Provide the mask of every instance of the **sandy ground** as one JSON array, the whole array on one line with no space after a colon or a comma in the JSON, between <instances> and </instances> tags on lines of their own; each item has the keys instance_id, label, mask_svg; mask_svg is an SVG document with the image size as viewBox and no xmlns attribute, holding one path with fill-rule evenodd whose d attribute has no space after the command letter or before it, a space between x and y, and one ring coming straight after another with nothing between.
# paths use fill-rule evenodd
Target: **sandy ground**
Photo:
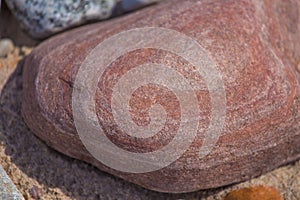
<instances>
[{"instance_id":1,"label":"sandy ground","mask_svg":"<svg viewBox=\"0 0 300 200\"><path fill-rule=\"evenodd\" d=\"M26 126L22 119L20 111L22 100L22 81L22 67L23 59L38 42L31 39L19 30L20 29L15 20L8 11L3 9L0 15L0 38L8 37L12 39L16 46L13 51L6 57L0 59L0 163L20 191L26 199L61 199L65 200L70 199L82 200L89 199L130 199L134 200L143 199L194 199L221 200L230 191L236 188L240 188L252 185L265 185L272 186L278 189L286 200L300 200L300 161L291 164L278 169L265 175L244 183L207 191L201 191L184 194L166 194L150 191L100 171L92 166L83 162L69 158L48 147L34 135Z\"/></svg>"}]
</instances>

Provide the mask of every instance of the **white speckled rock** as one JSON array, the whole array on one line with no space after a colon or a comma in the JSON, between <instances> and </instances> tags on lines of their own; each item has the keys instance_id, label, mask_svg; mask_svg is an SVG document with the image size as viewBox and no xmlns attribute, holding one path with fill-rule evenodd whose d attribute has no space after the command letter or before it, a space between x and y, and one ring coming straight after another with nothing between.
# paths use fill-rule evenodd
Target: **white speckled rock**
<instances>
[{"instance_id":1,"label":"white speckled rock","mask_svg":"<svg viewBox=\"0 0 300 200\"><path fill-rule=\"evenodd\" d=\"M76 26L92 21L107 19L112 16L124 13L161 0L63 0L65 1L57 0L6 0L7 4L19 21L24 29L33 37L38 38L44 38L61 31Z\"/></svg>"},{"instance_id":2,"label":"white speckled rock","mask_svg":"<svg viewBox=\"0 0 300 200\"><path fill-rule=\"evenodd\" d=\"M0 199L7 199L20 200L24 200L24 199L13 183L4 170L0 164Z\"/></svg>"}]
</instances>

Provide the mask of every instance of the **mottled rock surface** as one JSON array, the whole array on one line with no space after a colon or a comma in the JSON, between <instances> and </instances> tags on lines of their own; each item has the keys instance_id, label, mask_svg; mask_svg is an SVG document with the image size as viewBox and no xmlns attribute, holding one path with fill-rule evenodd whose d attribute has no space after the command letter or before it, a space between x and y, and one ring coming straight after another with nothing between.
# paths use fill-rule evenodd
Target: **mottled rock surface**
<instances>
[{"instance_id":1,"label":"mottled rock surface","mask_svg":"<svg viewBox=\"0 0 300 200\"><path fill-rule=\"evenodd\" d=\"M4 199L23 200L24 198L23 197L17 189L15 185L12 182L0 164L0 198L3 199Z\"/></svg>"},{"instance_id":2,"label":"mottled rock surface","mask_svg":"<svg viewBox=\"0 0 300 200\"><path fill-rule=\"evenodd\" d=\"M53 150L35 136L26 126L21 116L21 97L23 92L22 85L22 61L16 69L19 60L23 58L26 53L17 54L16 52L22 52L18 46L7 58L0 58L0 100L0 162L6 172L26 199L32 199L34 188L38 188L38 193L45 200L59 199L70 200L102 199L106 200L119 199L142 200L146 199L153 200L176 200L180 199L197 200L223 200L228 192L235 189L259 185L270 186L278 189L282 195L287 200L296 200L300 199L300 162L293 163L241 184L215 190L200 191L184 194L167 194L159 193L143 189L135 185L112 176L97 169L85 163L65 156ZM0 15L0 35L10 36L14 43L20 46L28 45L29 41L19 30L17 23L9 18L3 17L3 13L7 17L5 10L1 10ZM3 27L9 27L9 29L3 29Z\"/></svg>"},{"instance_id":3,"label":"mottled rock surface","mask_svg":"<svg viewBox=\"0 0 300 200\"><path fill-rule=\"evenodd\" d=\"M200 191L186 194L165 194L153 192L139 187L100 171L98 169L78 160L71 159L51 149L44 143L39 140L26 126L21 116L22 76L22 64L16 69L17 62L22 56L15 54L11 54L9 58L1 59L0 78L8 81L0 82L1 93L0 108L1 113L0 118L0 163L26 199L32 199L32 188L41 188L40 194L43 194L42 199L49 200L55 199L78 200L95 199L100 198L106 200L117 199L144 200L142 199L159 200L176 200L180 199L197 200L222 200L230 190L258 185L271 186L278 189L285 199L290 200L298 200L300 197L300 161L278 169L264 175L241 184L215 190ZM19 52L16 48L13 52Z\"/></svg>"},{"instance_id":4,"label":"mottled rock surface","mask_svg":"<svg viewBox=\"0 0 300 200\"><path fill-rule=\"evenodd\" d=\"M125 17L76 29L53 38L43 43L26 59L23 80L23 116L30 129L50 146L67 155L90 163L102 170L149 189L166 192L185 192L222 186L250 179L297 159L300 157L299 94L299 75L295 68L300 58L299 43L300 35L298 29L299 21L299 1L260 1L202 1L190 0L182 2L174 0L163 3ZM71 100L74 82L79 67L90 51L100 42L112 35L131 28L157 26L179 31L193 38L210 54L222 76L226 92L226 119L222 133L211 153L202 159L198 157L199 150L205 139L204 132L208 129L211 112L211 99L202 78L193 72L193 66L170 52L158 51L154 49L140 49L122 56L105 71L106 78L100 79L95 98L98 119L107 136L118 146L133 152L151 151L168 143L175 133L179 112L169 113L170 121L175 120L175 125L161 133L164 140L155 137L145 141L138 141L120 131L114 121L109 99L113 96L110 88L127 71L150 60L159 63L169 64L190 81L201 86L196 92L202 117L199 123L202 128L197 130L197 137L187 151L176 161L163 169L147 173L133 174L118 171L104 165L93 157L86 149L79 138L73 122ZM140 95L157 93L159 89L150 87L151 91L147 93L147 87L137 91L131 105L145 106L147 110L149 96L143 99ZM170 109L176 109L176 99L164 98L156 95L154 101L166 101L166 111L168 111L167 104L171 102ZM147 117L133 109L133 120L140 124L147 123ZM190 121L196 120L190 117Z\"/></svg>"},{"instance_id":5,"label":"mottled rock surface","mask_svg":"<svg viewBox=\"0 0 300 200\"><path fill-rule=\"evenodd\" d=\"M44 38L64 30L92 21L101 20L133 10L160 0L124 0L120 1L114 0L68 0L64 1L50 0L6 0L6 2L24 29L32 36L36 38Z\"/></svg>"}]
</instances>

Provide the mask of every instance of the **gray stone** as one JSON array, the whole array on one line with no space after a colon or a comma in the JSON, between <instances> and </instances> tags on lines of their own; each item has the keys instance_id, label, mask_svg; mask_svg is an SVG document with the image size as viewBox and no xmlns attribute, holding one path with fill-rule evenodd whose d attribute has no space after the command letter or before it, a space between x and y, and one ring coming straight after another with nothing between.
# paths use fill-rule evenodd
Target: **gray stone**
<instances>
[{"instance_id":1,"label":"gray stone","mask_svg":"<svg viewBox=\"0 0 300 200\"><path fill-rule=\"evenodd\" d=\"M61 31L76 26L92 21L107 19L111 16L124 13L161 0L122 0L124 1L116 0L64 0L66 1L55 0L5 0L8 6L19 21L24 29L32 36L36 38L44 38Z\"/></svg>"},{"instance_id":2,"label":"gray stone","mask_svg":"<svg viewBox=\"0 0 300 200\"><path fill-rule=\"evenodd\" d=\"M4 170L0 164L0 199L7 200L24 200L23 196L22 196Z\"/></svg>"}]
</instances>

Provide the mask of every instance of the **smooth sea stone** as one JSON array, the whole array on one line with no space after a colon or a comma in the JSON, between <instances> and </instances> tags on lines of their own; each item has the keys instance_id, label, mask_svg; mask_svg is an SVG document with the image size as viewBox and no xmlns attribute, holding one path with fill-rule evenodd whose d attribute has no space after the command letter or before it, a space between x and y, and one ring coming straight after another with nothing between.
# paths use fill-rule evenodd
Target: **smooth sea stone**
<instances>
[{"instance_id":1,"label":"smooth sea stone","mask_svg":"<svg viewBox=\"0 0 300 200\"><path fill-rule=\"evenodd\" d=\"M107 19L113 15L119 15L125 12L131 11L152 3L157 2L162 0L124 0L120 1L114 0L66 0L62 1L58 0L6 0L7 4L19 21L24 29L32 36L36 38L44 38L56 33L67 29L76 26L92 21Z\"/></svg>"},{"instance_id":2,"label":"smooth sea stone","mask_svg":"<svg viewBox=\"0 0 300 200\"><path fill-rule=\"evenodd\" d=\"M23 96L22 111L24 119L30 129L51 147L67 155L89 163L104 171L149 189L164 192L178 193L218 187L250 179L300 158L300 105L299 72L295 69L300 59L300 43L299 18L300 2L296 0L287 1L283 0L268 1L254 0L230 0L226 1L220 0L172 0L156 5L120 18L79 28L52 38L36 47L25 61L23 73ZM95 136L91 143L98 147L97 138L105 136L120 149L138 154L158 151L171 142L181 125L197 122L200 127L192 130L184 130L183 138L197 131L195 139L181 157L162 169L144 173L130 173L107 166L92 155L83 143L73 121L93 110L94 105L99 125L105 132ZM72 95L74 91L80 91L89 96L89 91L85 84L77 86L75 81L84 62L98 44L106 44L105 48L98 49L105 53L111 53L112 46L116 45L116 52L128 48L125 44L136 39L131 35L122 40L110 40L110 44L104 42L110 39L114 39L130 30L140 31L142 27L157 27L177 31L193 39L198 43L181 43L177 34L171 35L157 34L152 40L165 48L177 44L173 48L184 48L181 53L188 52L193 61L203 62L202 68L209 66L205 60L210 57L222 78L224 89L217 87L209 90L209 85L204 81L205 73L198 73L196 66L172 51L146 46L149 34L141 31L136 45L145 45L146 47L124 53L108 66L99 78L94 98L95 102L90 108L85 103L72 105ZM138 69L146 63L162 63L188 81L177 82L173 79L173 89L157 84L147 84L136 89L132 94L128 107L122 101L123 93L114 93L114 87L122 80L120 87L133 83L139 86L138 82L150 77L138 75ZM112 109L113 105L125 106L124 110L130 109L131 117L124 115L125 128L132 128L130 120L142 128L153 121L154 129L159 128L160 121L156 114L166 113L164 128L154 136L148 138L132 137L119 126ZM207 139L216 139L207 133L213 119L214 101L226 107L219 107L216 111L226 109L226 117L219 137L208 155L199 158L199 154ZM185 94L193 90L198 100L196 105L199 110L199 115L181 121L184 113L177 94ZM130 163L132 158L116 159L118 155L112 156L108 148L107 152L97 152L103 156L109 156L110 161L115 161L121 165ZM205 50L207 57L202 57L191 50L192 44L199 44ZM170 76L157 68L157 73L148 75L158 80L167 80ZM220 83L216 78L218 73L206 71L211 79L210 84ZM95 64L100 59L109 59L110 55L100 56L88 61L90 65ZM74 110L86 108L88 112L74 118ZM192 108L194 102L187 96L183 99L188 108ZM225 100L223 95L212 98L210 92L225 92ZM86 78L87 83L97 73L90 71ZM127 72L138 76L125 79ZM183 149L180 142L174 151ZM183 83L190 83L192 89L185 87ZM120 95L116 101L112 101L113 95ZM99 63L99 70L103 70L104 63ZM222 125L221 121L215 121L214 126ZM156 108L150 109L153 104L161 104ZM86 135L91 127L86 126Z\"/></svg>"}]
</instances>

